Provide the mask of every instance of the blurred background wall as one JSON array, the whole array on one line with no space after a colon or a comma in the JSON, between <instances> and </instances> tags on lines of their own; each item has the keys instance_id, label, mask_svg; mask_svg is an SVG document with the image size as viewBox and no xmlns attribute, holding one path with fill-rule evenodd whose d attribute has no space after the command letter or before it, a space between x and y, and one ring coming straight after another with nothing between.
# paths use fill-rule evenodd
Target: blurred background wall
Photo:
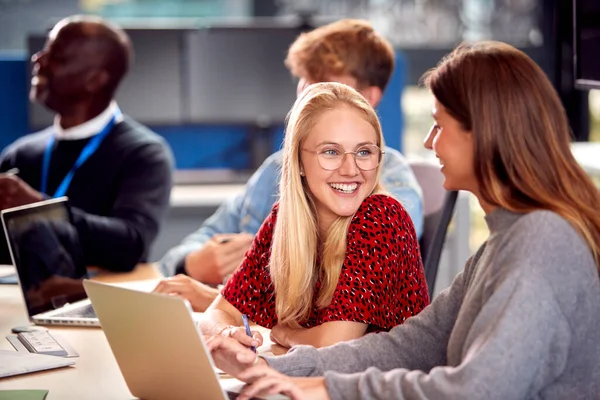
<instances>
[{"instance_id":1,"label":"blurred background wall","mask_svg":"<svg viewBox=\"0 0 600 400\"><path fill-rule=\"evenodd\" d=\"M201 60L214 56L206 53L196 55L197 60L190 60L190 33L211 26L250 27L278 21L271 37L281 34L286 26L297 27L307 22L315 26L343 17L367 18L397 47L398 63L393 79L379 110L388 145L408 153L419 152L420 140L427 126L428 106L423 104L423 94L417 85L419 76L460 40L487 39L502 40L521 47L531 55L563 89L568 99L567 106L579 110L573 121L576 138L586 139L590 132L588 119L588 92L569 90L568 85L559 79L561 66L557 64L558 33L556 19L565 13L557 13L561 3L571 5L570 1L552 0L324 0L1 0L0 5L0 97L1 120L6 121L0 140L1 148L23 134L41 128L51 120L41 107L29 106L26 98L29 76L28 58L31 52L41 47L46 29L63 16L78 13L95 13L114 21L133 32L155 30L156 34L138 33L133 42L138 54L133 70L121 90L121 97L137 98L138 102L124 101L123 109L167 138L175 152L178 169L227 169L252 171L268 153L280 147L283 130L280 117L241 121L234 116L240 104L228 111L231 119L198 117L191 108L203 108L208 98L241 96L240 82L230 82L223 73L217 89L198 86L206 81L188 76L201 68ZM268 59L258 54L255 68L261 68L260 62L282 63L286 45L281 41L276 45L278 53ZM234 40L223 39L222 46L211 50L223 54L240 52ZM242 77L249 72L249 65L237 65L237 73ZM293 92L280 102L286 110L293 100ZM262 46L267 52L275 40L262 38ZM592 137L596 137L596 120L592 124ZM258 82L253 89L267 86L264 82ZM296 84L289 78L288 88ZM272 92L265 90L264 96L272 96ZM37 34L37 41L27 40ZM293 41L293 35L284 40ZM280 72L286 70L279 64Z\"/></svg>"}]
</instances>

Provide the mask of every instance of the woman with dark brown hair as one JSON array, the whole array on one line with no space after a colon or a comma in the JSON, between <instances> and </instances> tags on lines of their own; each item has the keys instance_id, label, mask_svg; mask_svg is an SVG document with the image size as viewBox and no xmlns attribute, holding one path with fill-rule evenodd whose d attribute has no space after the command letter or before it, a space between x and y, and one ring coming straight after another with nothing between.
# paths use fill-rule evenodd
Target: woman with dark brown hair
<instances>
[{"instance_id":1,"label":"woman with dark brown hair","mask_svg":"<svg viewBox=\"0 0 600 400\"><path fill-rule=\"evenodd\" d=\"M569 129L563 107L543 71L525 54L511 46L496 41L461 45L424 76L424 82L436 99L433 111L434 123L424 143L439 158L447 189L469 191L475 194L485 212L490 235L447 290L441 293L429 307L388 333L371 334L356 340L320 349L304 346L293 347L286 356L258 358L237 342L220 337L210 340L208 345L218 366L249 384L239 399L246 399L253 395L281 392L295 399L595 399L600 392L600 212L600 193L573 158L569 145ZM287 376L312 376L308 378L291 378Z\"/></svg>"}]
</instances>

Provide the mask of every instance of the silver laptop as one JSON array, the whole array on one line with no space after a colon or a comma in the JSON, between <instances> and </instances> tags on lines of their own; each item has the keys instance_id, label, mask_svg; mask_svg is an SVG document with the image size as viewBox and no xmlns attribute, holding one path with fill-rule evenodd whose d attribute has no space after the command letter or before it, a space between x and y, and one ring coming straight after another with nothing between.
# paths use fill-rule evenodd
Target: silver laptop
<instances>
[{"instance_id":1,"label":"silver laptop","mask_svg":"<svg viewBox=\"0 0 600 400\"><path fill-rule=\"evenodd\" d=\"M16 270L30 320L36 324L49 325L68 325L99 326L99 322L89 301L86 296L82 281L88 277L77 233L71 223L67 197L61 197L1 211L1 217L12 261Z\"/></svg>"},{"instance_id":2,"label":"silver laptop","mask_svg":"<svg viewBox=\"0 0 600 400\"><path fill-rule=\"evenodd\" d=\"M176 399L185 400L211 399L218 400L235 399L242 386L240 382L230 378L220 381L211 356L207 350L198 327L194 321L189 303L179 297L138 291L87 280L83 284L100 320L102 328L129 389L134 396L148 400ZM286 396L269 396L269 399L286 399Z\"/></svg>"}]
</instances>

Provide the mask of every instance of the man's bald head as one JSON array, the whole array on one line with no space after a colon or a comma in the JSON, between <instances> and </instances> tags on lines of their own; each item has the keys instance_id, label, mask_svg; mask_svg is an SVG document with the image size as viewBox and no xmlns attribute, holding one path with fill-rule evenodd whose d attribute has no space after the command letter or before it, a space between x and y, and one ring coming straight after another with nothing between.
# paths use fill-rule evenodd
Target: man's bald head
<instances>
[{"instance_id":1,"label":"man's bald head","mask_svg":"<svg viewBox=\"0 0 600 400\"><path fill-rule=\"evenodd\" d=\"M79 15L64 18L50 31L45 47L32 57L33 67L32 89L30 97L60 114L76 108L89 107L94 110L107 106L114 96L119 84L129 69L132 59L132 46L127 34L121 29L98 17Z\"/></svg>"},{"instance_id":2,"label":"man's bald head","mask_svg":"<svg viewBox=\"0 0 600 400\"><path fill-rule=\"evenodd\" d=\"M97 16L77 15L65 18L57 23L50 33L49 38L65 34L71 41L82 45L82 51L87 53L88 61L92 62L96 67L106 69L110 76L111 88L113 93L122 79L128 71L132 63L133 53L131 42L127 34L120 28Z\"/></svg>"}]
</instances>

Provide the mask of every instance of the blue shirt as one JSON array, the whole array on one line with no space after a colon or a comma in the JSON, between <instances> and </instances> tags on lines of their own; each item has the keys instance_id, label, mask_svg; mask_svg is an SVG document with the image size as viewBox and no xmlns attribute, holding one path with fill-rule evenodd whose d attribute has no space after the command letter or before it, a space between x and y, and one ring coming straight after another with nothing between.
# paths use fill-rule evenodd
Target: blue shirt
<instances>
[{"instance_id":1,"label":"blue shirt","mask_svg":"<svg viewBox=\"0 0 600 400\"><path fill-rule=\"evenodd\" d=\"M185 257L191 252L200 248L216 234L237 233L246 232L255 235L278 199L278 188L282 158L282 150L269 156L247 182L244 192L225 201L212 216L205 220L198 230L189 235L177 246L168 251L160 262L162 271L165 276L170 276L183 271ZM383 166L381 174L381 183L386 190L404 206L412 220L418 237L421 237L423 225L423 214L422 191L406 159L401 153L394 149L386 147Z\"/></svg>"}]
</instances>

